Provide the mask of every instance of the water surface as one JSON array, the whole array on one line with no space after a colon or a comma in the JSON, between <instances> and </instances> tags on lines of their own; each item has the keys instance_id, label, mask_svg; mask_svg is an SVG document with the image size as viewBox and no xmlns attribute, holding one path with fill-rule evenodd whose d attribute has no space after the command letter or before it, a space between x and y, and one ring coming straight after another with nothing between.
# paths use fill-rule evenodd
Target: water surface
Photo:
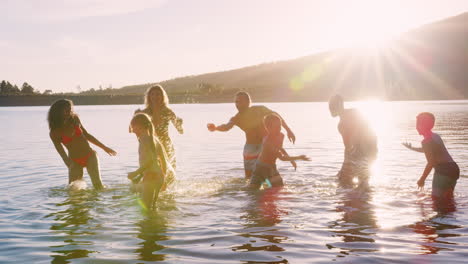
<instances>
[{"instance_id":1,"label":"water surface","mask_svg":"<svg viewBox=\"0 0 468 264\"><path fill-rule=\"evenodd\" d=\"M0 108L1 137L0 147L0 263L148 263L156 260L166 263L327 263L332 261L362 263L463 263L468 255L468 199L467 195L468 135L468 101L446 101L441 102L368 102L350 104L364 111L379 135L379 157L367 191L344 189L337 185L335 176L342 163L343 147L336 126L338 120L330 117L326 103L272 103L266 105L282 115L296 134L297 144L285 143L286 150L292 155L306 154L312 158L312 162L298 162L297 172L286 162L280 162L278 167L287 185L281 192L265 191L253 194L240 190L244 184L242 158L243 134L237 127L227 133L209 133L206 128L206 122L224 123L236 112L234 104L186 105L172 105L174 111L184 119L185 135L178 135L172 127L171 133L178 154L177 183L161 197L158 211L150 215L143 214L136 197L130 190L126 174L137 167L137 141L134 135L128 133L128 124L134 110L141 106L79 106L75 108L88 132L119 152L117 157L111 157L95 147L100 158L102 177L109 189L98 193L90 189L76 193L66 191L67 171L49 139L46 118L48 107L24 107ZM459 163L462 175L455 190L456 209L452 212L445 213L434 210L430 197L431 176L427 179L425 192L418 192L416 182L425 167L425 155L407 150L400 143L407 140L417 145L420 139L415 129L415 115L422 111L432 111L437 117L435 131L441 135L454 159ZM85 179L91 187L89 177L85 173Z\"/></svg>"}]
</instances>

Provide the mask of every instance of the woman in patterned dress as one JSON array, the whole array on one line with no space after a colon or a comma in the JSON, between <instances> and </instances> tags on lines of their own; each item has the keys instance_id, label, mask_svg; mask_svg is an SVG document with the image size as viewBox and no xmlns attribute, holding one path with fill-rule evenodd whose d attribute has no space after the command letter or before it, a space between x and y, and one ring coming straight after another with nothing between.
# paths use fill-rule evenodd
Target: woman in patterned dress
<instances>
[{"instance_id":1,"label":"woman in patterned dress","mask_svg":"<svg viewBox=\"0 0 468 264\"><path fill-rule=\"evenodd\" d=\"M135 113L142 112L148 114L152 119L156 134L159 140L162 144L166 152L168 158L175 172L176 164L176 160L174 148L171 140L169 136L169 122L171 122L180 134L183 134L183 120L175 115L175 113L169 107L169 100L167 94L161 85L154 85L147 89L145 96L145 108L142 110L138 109ZM167 175L166 182L168 184L174 181L174 174Z\"/></svg>"}]
</instances>

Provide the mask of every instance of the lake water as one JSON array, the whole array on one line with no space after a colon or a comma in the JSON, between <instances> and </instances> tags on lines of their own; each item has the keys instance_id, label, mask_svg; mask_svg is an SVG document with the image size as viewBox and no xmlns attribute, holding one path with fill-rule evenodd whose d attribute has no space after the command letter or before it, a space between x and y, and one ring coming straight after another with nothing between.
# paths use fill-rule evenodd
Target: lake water
<instances>
[{"instance_id":1,"label":"lake water","mask_svg":"<svg viewBox=\"0 0 468 264\"><path fill-rule=\"evenodd\" d=\"M244 135L237 127L226 133L206 131L206 122L219 124L228 121L236 112L234 104L172 105L173 110L184 119L185 135L178 135L172 126L171 131L178 158L177 181L168 192L161 196L158 211L149 216L142 212L135 194L130 191L126 174L137 167L137 141L134 135L128 133L128 124L134 110L140 106L76 106L76 111L89 132L118 152L118 156L110 157L96 147L100 158L102 178L108 189L99 193L90 189L72 194L66 190L67 170L49 139L46 118L48 107L14 107L0 108L0 263L145 263L156 261L167 263L327 263L331 262L376 263L465 263L468 256L468 183L467 179L468 157L468 101L444 101L440 102L364 102L348 104L363 110L379 135L379 157L370 181L371 189L365 192L338 187L335 176L343 160L343 146L336 128L338 120L330 117L326 103L272 103L264 104L282 115L296 134L297 144L285 143L285 147L291 155L307 154L313 161L299 162L297 172L286 162L279 162L278 168L287 185L281 192L263 191L253 194L240 190L244 184L242 158ZM415 129L415 115L423 111L432 111L437 117L435 131L441 135L454 159L459 163L462 174L455 191L455 212L441 213L434 210L430 196L432 174L426 181L426 189L420 193L415 184L425 165L425 155L407 150L400 143L406 140L418 145L421 139ZM89 177L85 173L85 179L91 187Z\"/></svg>"}]
</instances>

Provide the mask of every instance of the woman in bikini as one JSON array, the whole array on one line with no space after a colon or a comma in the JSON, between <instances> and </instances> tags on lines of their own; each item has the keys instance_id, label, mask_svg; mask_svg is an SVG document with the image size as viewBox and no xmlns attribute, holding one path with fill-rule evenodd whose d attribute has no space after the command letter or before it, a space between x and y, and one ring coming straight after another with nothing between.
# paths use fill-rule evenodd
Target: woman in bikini
<instances>
[{"instance_id":1,"label":"woman in bikini","mask_svg":"<svg viewBox=\"0 0 468 264\"><path fill-rule=\"evenodd\" d=\"M77 114L73 112L73 104L71 100L61 99L54 102L50 108L48 114L48 121L50 132L50 137L57 151L63 160L69 171L69 184L77 180L82 180L83 176L83 168L86 168L91 179L93 185L95 189L99 190L104 188L100 175L98 158L96 152L90 147L89 142L90 142L101 148L111 156L115 156L116 152L103 144L89 133L83 126ZM67 148L68 154L64 150L63 145Z\"/></svg>"}]
</instances>

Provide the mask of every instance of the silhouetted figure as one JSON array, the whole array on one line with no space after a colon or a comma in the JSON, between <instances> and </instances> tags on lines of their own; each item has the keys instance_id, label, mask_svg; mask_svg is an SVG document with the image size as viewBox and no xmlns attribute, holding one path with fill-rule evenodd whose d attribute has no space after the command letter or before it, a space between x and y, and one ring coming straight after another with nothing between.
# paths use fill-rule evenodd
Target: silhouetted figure
<instances>
[{"instance_id":1,"label":"silhouetted figure","mask_svg":"<svg viewBox=\"0 0 468 264\"><path fill-rule=\"evenodd\" d=\"M432 132L435 122L435 118L432 113L424 112L417 116L416 128L419 134L424 137L421 148L412 147L410 143L403 143L404 146L411 150L424 153L427 159L427 163L422 175L417 182L418 187L421 189L424 187L425 181L432 169L435 168L432 184L432 196L437 204L446 202L449 204L452 202L454 189L460 174L459 167L448 152L441 137L437 134Z\"/></svg>"},{"instance_id":2,"label":"silhouetted figure","mask_svg":"<svg viewBox=\"0 0 468 264\"><path fill-rule=\"evenodd\" d=\"M359 111L355 109L345 109L343 100L341 96L335 94L329 101L329 109L332 116L333 117L339 116L340 120L338 126L338 130L342 137L345 149L344 152L344 160L341 168L337 175L340 182L344 185L352 185L353 179L354 177L358 177L360 184L366 183L370 174L369 169L370 165L375 161L378 152L377 145L377 138L374 132Z\"/></svg>"},{"instance_id":3,"label":"silhouetted figure","mask_svg":"<svg viewBox=\"0 0 468 264\"><path fill-rule=\"evenodd\" d=\"M264 106L251 106L251 100L250 95L246 92L238 92L235 97L235 102L238 113L230 119L228 123L217 126L211 123L207 124L208 131L228 131L236 125L245 132L246 138L246 142L244 148L244 166L246 179L250 179L256 161L260 152L263 138L266 134L266 131L263 122L264 117L269 114L276 113ZM287 135L290 141L295 142L295 136L283 119L281 119L283 128L287 131Z\"/></svg>"},{"instance_id":4,"label":"silhouetted figure","mask_svg":"<svg viewBox=\"0 0 468 264\"><path fill-rule=\"evenodd\" d=\"M89 142L90 142L101 148L111 156L115 156L116 152L102 143L90 134L87 131L83 126L77 114L73 110L73 104L71 100L61 99L53 103L48 112L48 120L50 132L50 137L57 151L65 163L69 170L69 184L77 180L82 180L83 176L83 168L86 168L91 179L93 185L95 189L100 189L104 188L101 180L98 159L96 152L90 147ZM67 148L68 154L64 151L63 145Z\"/></svg>"},{"instance_id":5,"label":"silhouetted figure","mask_svg":"<svg viewBox=\"0 0 468 264\"><path fill-rule=\"evenodd\" d=\"M310 159L304 155L296 156L289 156L283 147L284 135L281 131L281 118L275 114L269 114L264 119L264 124L268 134L263 138L261 151L255 165L254 170L249 183L248 188L253 189L259 189L265 181L268 187L283 187L283 181L276 167L276 160L279 159L283 161L290 161L295 170L297 166L295 160L302 160L307 161Z\"/></svg>"}]
</instances>

